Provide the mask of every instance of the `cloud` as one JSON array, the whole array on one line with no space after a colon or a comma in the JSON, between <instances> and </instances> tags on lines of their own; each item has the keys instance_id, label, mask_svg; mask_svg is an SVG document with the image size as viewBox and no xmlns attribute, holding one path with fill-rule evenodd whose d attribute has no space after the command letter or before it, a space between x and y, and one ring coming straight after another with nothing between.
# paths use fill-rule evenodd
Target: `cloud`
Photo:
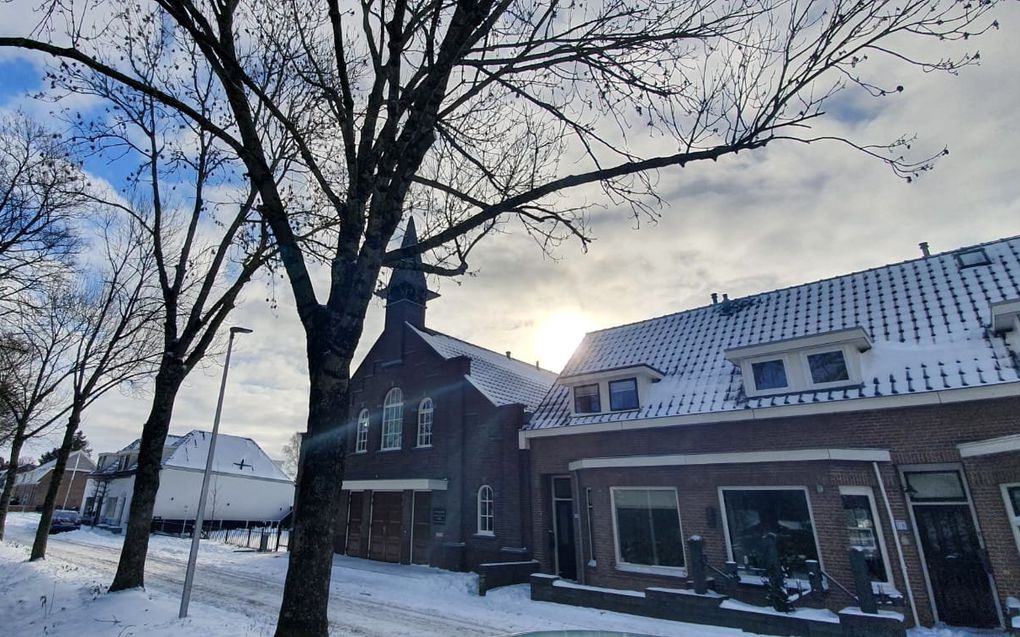
<instances>
[{"instance_id":1,"label":"cloud","mask_svg":"<svg viewBox=\"0 0 1020 637\"><path fill-rule=\"evenodd\" d=\"M836 117L820 125L818 133L849 132L861 141L879 143L917 132L919 154L951 148L935 170L912 185L895 178L884 165L838 143L781 144L711 163L660 172L657 183L667 204L658 223L643 222L637 231L628 210L607 207L596 215L597 238L586 255L569 242L550 260L521 232L484 241L471 265L478 275L432 283L443 296L430 304L426 319L432 328L526 360L545 360L533 337L543 320L560 310L583 311L593 330L708 304L711 291L736 297L916 257L920 240L939 251L1020 233L1020 181L1016 177L1015 149L1020 147L1020 125L1015 112L1020 96L1014 61L1020 58L1020 41L1009 28L1020 23L1020 5L1010 3L997 12L1004 29L978 40L983 62L954 77L908 69L875 60L876 73L906 91L880 100L849 93L838 104ZM264 289L254 284L230 321L256 330L236 341L223 415L223 432L253 437L274 457L292 432L304 429L308 398L303 335L285 282L277 286L279 306L275 311L265 301ZM98 450L117 449L137 436L148 410L147 399L110 395L86 414L85 430ZM191 375L177 402L172 432L211 427L221 368L218 362ZM382 329L383 305L378 299L371 305L356 360L360 360Z\"/></svg>"}]
</instances>

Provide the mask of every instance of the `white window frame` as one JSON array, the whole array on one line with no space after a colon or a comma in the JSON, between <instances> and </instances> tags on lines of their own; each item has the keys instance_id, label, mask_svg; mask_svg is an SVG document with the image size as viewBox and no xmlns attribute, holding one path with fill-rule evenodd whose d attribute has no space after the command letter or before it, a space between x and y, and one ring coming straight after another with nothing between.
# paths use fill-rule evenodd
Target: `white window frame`
<instances>
[{"instance_id":1,"label":"white window frame","mask_svg":"<svg viewBox=\"0 0 1020 637\"><path fill-rule=\"evenodd\" d=\"M680 577L686 577L688 558L686 551L686 544L683 531L683 521L680 512L678 491L676 487L627 485L610 487L611 503L611 513L613 529L615 566L615 570L640 573ZM677 505L677 513L681 543L681 547L684 563L683 567L636 564L624 561L621 556L616 504L616 492L625 490L660 491L672 491Z\"/></svg>"},{"instance_id":2,"label":"white window frame","mask_svg":"<svg viewBox=\"0 0 1020 637\"><path fill-rule=\"evenodd\" d=\"M639 383L637 377L626 377L608 380L606 383L607 391L607 396L609 411L615 413L629 411L635 411L639 410L641 405L640 396ZM628 380L634 384L634 391L637 404L635 407L629 407L616 409L612 405L613 400L612 385L615 383L627 382Z\"/></svg>"},{"instance_id":3,"label":"white window frame","mask_svg":"<svg viewBox=\"0 0 1020 637\"><path fill-rule=\"evenodd\" d=\"M853 357L859 354L855 349L847 345L833 345L808 349L800 352L803 375L807 390L812 390L851 387L861 384L860 365L858 360ZM848 377L846 380L840 380L824 383L817 383L813 381L808 356L837 351L842 353Z\"/></svg>"},{"instance_id":4,"label":"white window frame","mask_svg":"<svg viewBox=\"0 0 1020 637\"><path fill-rule=\"evenodd\" d=\"M743 370L748 380L748 395L753 397L789 393L797 391L797 382L796 371L791 364L791 358L789 354L783 353L778 353L751 358L745 361ZM783 363L787 384L782 387L767 389L758 389L754 376L753 365L778 360Z\"/></svg>"},{"instance_id":5,"label":"white window frame","mask_svg":"<svg viewBox=\"0 0 1020 637\"><path fill-rule=\"evenodd\" d=\"M424 397L420 402L418 406L416 448L427 448L432 446L432 439L434 416L434 401L429 397Z\"/></svg>"},{"instance_id":6,"label":"white window frame","mask_svg":"<svg viewBox=\"0 0 1020 637\"><path fill-rule=\"evenodd\" d=\"M477 506L477 535L484 536L494 536L495 521L494 500L494 491L491 486L487 484L483 484L479 488L477 492L476 502ZM487 514L483 512L482 504L485 500L489 503L489 510ZM488 496L487 501L482 497L486 492Z\"/></svg>"},{"instance_id":7,"label":"white window frame","mask_svg":"<svg viewBox=\"0 0 1020 637\"><path fill-rule=\"evenodd\" d=\"M403 417L403 399L402 392L399 387L393 387L387 392L383 403L380 451L393 450L399 450L401 446ZM396 396L395 400L390 401L392 396ZM394 418L392 409L397 412ZM389 438L391 444L386 444Z\"/></svg>"},{"instance_id":8,"label":"white window frame","mask_svg":"<svg viewBox=\"0 0 1020 637\"><path fill-rule=\"evenodd\" d=\"M869 502L876 526L875 531L887 578L886 580L872 580L873 583L877 583L889 586L893 585L891 564L889 560L889 555L886 546L884 536L884 530L881 519L872 488L868 486L839 486L839 495L860 496L866 496Z\"/></svg>"},{"instance_id":9,"label":"white window frame","mask_svg":"<svg viewBox=\"0 0 1020 637\"><path fill-rule=\"evenodd\" d=\"M810 496L810 491L805 485L758 485L754 486L732 486L718 487L718 496L727 552L727 560L736 562L733 550L728 524L724 495L724 491L779 491L786 490L803 492L806 500L809 517L812 527L812 533L814 540L820 569L824 570L823 554L818 535L818 528L816 523ZM799 578L788 578L786 581L788 585L797 584L808 586L808 582ZM738 569L742 566L738 563Z\"/></svg>"},{"instance_id":10,"label":"white window frame","mask_svg":"<svg viewBox=\"0 0 1020 637\"><path fill-rule=\"evenodd\" d=\"M363 408L359 413L357 424L355 446L355 453L367 453L370 418L369 409Z\"/></svg>"},{"instance_id":11,"label":"white window frame","mask_svg":"<svg viewBox=\"0 0 1020 637\"><path fill-rule=\"evenodd\" d=\"M1006 483L1001 485L1001 491L1007 514L1007 519L1010 523L1012 532L1017 545L1018 552L1020 552L1020 514L1015 513L1009 494L1009 489L1016 488L1020 488L1020 482Z\"/></svg>"},{"instance_id":12,"label":"white window frame","mask_svg":"<svg viewBox=\"0 0 1020 637\"><path fill-rule=\"evenodd\" d=\"M602 401L602 383L598 382L590 382L572 387L572 410L576 415L583 416L604 413ZM595 396L598 401L598 408L594 411L577 411L577 390L583 388L588 388L595 387Z\"/></svg>"}]
</instances>

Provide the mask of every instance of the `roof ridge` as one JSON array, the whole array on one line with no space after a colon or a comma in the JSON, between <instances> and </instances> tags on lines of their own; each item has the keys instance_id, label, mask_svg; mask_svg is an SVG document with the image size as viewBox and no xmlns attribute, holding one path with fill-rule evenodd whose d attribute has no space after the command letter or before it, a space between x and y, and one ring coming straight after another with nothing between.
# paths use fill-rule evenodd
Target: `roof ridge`
<instances>
[{"instance_id":1,"label":"roof ridge","mask_svg":"<svg viewBox=\"0 0 1020 637\"><path fill-rule=\"evenodd\" d=\"M731 299L730 301L753 298L761 296L815 285L829 281L850 277L916 262L942 257L995 244L1004 243L1020 239L1020 234L991 240L967 246L963 246L937 253L850 272L792 285L762 291ZM584 335L595 334L652 322L671 317L678 316L710 308L719 305L719 303L711 303L704 305L664 314L658 316L590 331Z\"/></svg>"},{"instance_id":2,"label":"roof ridge","mask_svg":"<svg viewBox=\"0 0 1020 637\"><path fill-rule=\"evenodd\" d=\"M555 377L559 375L558 373L510 356L509 357L492 349L472 343L463 339L440 332L431 328L424 327L416 327L408 323L412 328L433 335L440 336L454 340L464 344L490 353L502 359L508 360L526 366L533 371L539 371L549 373Z\"/></svg>"}]
</instances>

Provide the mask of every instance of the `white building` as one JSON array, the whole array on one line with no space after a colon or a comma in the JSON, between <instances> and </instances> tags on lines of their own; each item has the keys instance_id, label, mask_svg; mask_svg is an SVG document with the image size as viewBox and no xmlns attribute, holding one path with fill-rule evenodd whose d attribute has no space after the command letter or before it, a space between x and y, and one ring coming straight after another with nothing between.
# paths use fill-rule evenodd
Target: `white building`
<instances>
[{"instance_id":1,"label":"white building","mask_svg":"<svg viewBox=\"0 0 1020 637\"><path fill-rule=\"evenodd\" d=\"M278 521L289 513L293 504L294 482L276 466L254 440L219 433L214 458L204 519L211 521ZM159 487L154 508L154 517L165 521L187 521L195 518L211 434L204 431L194 430L183 436L168 435L164 448ZM100 454L97 470L89 477L81 512L88 519L94 519L98 525L119 528L126 527L134 485L140 440L136 440L117 452Z\"/></svg>"}]
</instances>

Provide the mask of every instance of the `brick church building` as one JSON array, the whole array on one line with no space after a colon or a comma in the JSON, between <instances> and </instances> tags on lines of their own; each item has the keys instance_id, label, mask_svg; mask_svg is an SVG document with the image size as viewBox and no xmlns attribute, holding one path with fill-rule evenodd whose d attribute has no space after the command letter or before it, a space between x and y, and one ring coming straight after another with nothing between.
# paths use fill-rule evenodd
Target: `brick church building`
<instances>
[{"instance_id":1,"label":"brick church building","mask_svg":"<svg viewBox=\"0 0 1020 637\"><path fill-rule=\"evenodd\" d=\"M387 301L384 329L352 377L351 423L335 544L337 553L391 562L428 564L454 570L474 569L480 563L516 561L530 558L530 495L527 474L527 452L518 448L518 434L556 378L552 372L441 333L425 326L426 302L438 296L429 291L422 271L396 270L380 294ZM407 223L403 246L417 242L413 222Z\"/></svg>"}]
</instances>

